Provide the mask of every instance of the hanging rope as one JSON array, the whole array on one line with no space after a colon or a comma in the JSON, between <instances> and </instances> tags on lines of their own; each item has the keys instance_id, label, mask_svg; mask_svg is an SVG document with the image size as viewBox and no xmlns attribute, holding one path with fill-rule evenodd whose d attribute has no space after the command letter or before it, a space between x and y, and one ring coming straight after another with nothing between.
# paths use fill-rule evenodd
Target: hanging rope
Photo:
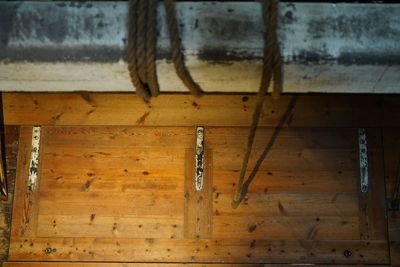
<instances>
[{"instance_id":1,"label":"hanging rope","mask_svg":"<svg viewBox=\"0 0 400 267\"><path fill-rule=\"evenodd\" d=\"M262 77L256 101L255 109L253 114L247 141L247 143L239 177L237 182L237 186L232 205L233 208L237 208L243 199L244 197L243 184L252 148L257 127L266 95L272 78L274 82L273 91L273 98L278 98L282 90L282 63L277 36L278 0L261 0L263 17L266 32L264 35L264 49L263 70Z\"/></svg>"},{"instance_id":2,"label":"hanging rope","mask_svg":"<svg viewBox=\"0 0 400 267\"><path fill-rule=\"evenodd\" d=\"M159 94L159 87L157 79L156 66L156 20L158 0L129 0L129 7L128 56L128 68L132 82L136 89L136 93L145 100L149 100L152 96L155 97ZM164 0L172 53L172 59L178 76L193 95L197 96L201 96L203 92L200 86L194 81L185 65L176 17L175 4L173 0Z\"/></svg>"},{"instance_id":3,"label":"hanging rope","mask_svg":"<svg viewBox=\"0 0 400 267\"><path fill-rule=\"evenodd\" d=\"M159 92L159 88L158 83L156 69L156 41L157 31L156 22L157 8L159 1L157 0L152 0L148 2L147 24L146 41L146 60L147 80L152 96L154 97L158 96Z\"/></svg>"},{"instance_id":4,"label":"hanging rope","mask_svg":"<svg viewBox=\"0 0 400 267\"><path fill-rule=\"evenodd\" d=\"M157 80L155 60L156 48L156 15L158 0L129 0L129 7L128 57L128 67L133 85L135 86L137 94L146 100L159 94L159 89ZM248 137L247 144L239 178L237 184L237 189L231 206L235 208L240 204L244 196L243 191L243 183L251 152L257 127L266 95L272 79L273 81L273 99L277 99L280 95L282 90L282 62L277 35L278 21L278 0L260 0L262 7L262 14L265 27L264 40L264 55L262 76ZM179 33L174 0L164 0L167 21L172 53L172 58L175 68L177 74L185 85L194 96L201 96L203 92L200 86L194 81L185 65Z\"/></svg>"},{"instance_id":5,"label":"hanging rope","mask_svg":"<svg viewBox=\"0 0 400 267\"><path fill-rule=\"evenodd\" d=\"M397 173L393 186L392 195L389 204L389 210L393 210L394 211L399 210L400 200L400 156L399 159L397 169Z\"/></svg>"},{"instance_id":6,"label":"hanging rope","mask_svg":"<svg viewBox=\"0 0 400 267\"><path fill-rule=\"evenodd\" d=\"M140 0L129 0L129 10L128 21L129 25L128 29L128 45L127 49L128 55L128 68L131 79L131 81L134 86L136 90L136 94L142 98L146 100L150 99L151 95L150 91L144 85L139 76L138 70L138 66L137 57L138 59L137 47L138 31L137 12Z\"/></svg>"},{"instance_id":7,"label":"hanging rope","mask_svg":"<svg viewBox=\"0 0 400 267\"><path fill-rule=\"evenodd\" d=\"M190 91L194 95L200 97L203 93L203 92L199 85L194 81L186 67L184 61L184 57L181 51L181 41L179 36L179 32L177 24L175 5L174 0L165 0L164 3L166 11L167 22L168 26L170 40L172 52L172 58L175 66L176 72L184 84Z\"/></svg>"}]
</instances>

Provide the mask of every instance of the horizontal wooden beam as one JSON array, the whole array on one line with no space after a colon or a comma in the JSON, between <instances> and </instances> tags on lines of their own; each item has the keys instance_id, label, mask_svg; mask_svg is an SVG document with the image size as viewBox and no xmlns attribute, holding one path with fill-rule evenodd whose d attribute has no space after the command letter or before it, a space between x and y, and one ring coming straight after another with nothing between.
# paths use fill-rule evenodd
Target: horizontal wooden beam
<instances>
[{"instance_id":1,"label":"horizontal wooden beam","mask_svg":"<svg viewBox=\"0 0 400 267\"><path fill-rule=\"evenodd\" d=\"M60 93L56 94L38 93L3 93L4 122L8 125L116 125L127 126L131 125L146 126L249 126L256 96L252 94L213 94L198 98L183 94L162 94L149 102L145 102L133 94L90 93ZM398 104L400 100L399 96L363 95L328 95L299 95L288 122L288 126L297 127L363 127L398 126L400 122L400 108ZM260 121L260 126L276 126L284 113L293 95L286 95L275 101L268 97Z\"/></svg>"},{"instance_id":2,"label":"horizontal wooden beam","mask_svg":"<svg viewBox=\"0 0 400 267\"><path fill-rule=\"evenodd\" d=\"M96 262L98 263L78 262L58 262L54 263L48 262L4 262L2 267L67 267L71 266L78 267L137 267L165 267L163 266L172 267L293 267L298 266L303 267L304 264L246 264L241 263L229 264L214 264L210 263L206 264L184 263L104 263ZM313 267L349 267L355 265L313 265ZM386 267L390 265L367 265L373 267Z\"/></svg>"},{"instance_id":3,"label":"horizontal wooden beam","mask_svg":"<svg viewBox=\"0 0 400 267\"><path fill-rule=\"evenodd\" d=\"M14 2L0 2L0 91L133 91L128 76L126 62L127 2ZM285 92L399 93L400 89L400 78L398 74L400 66L400 33L400 4L344 3L288 3L280 3L279 37L285 62ZM264 30L259 3L255 2L239 2L195 1L177 3L178 17L183 45L188 66L194 78L208 92L255 92L259 85L263 47L262 35ZM158 18L157 68L161 90L172 92L186 91L170 62L170 48L165 20L165 11L160 3Z\"/></svg>"},{"instance_id":4,"label":"horizontal wooden beam","mask_svg":"<svg viewBox=\"0 0 400 267\"><path fill-rule=\"evenodd\" d=\"M138 262L154 261L154 253L161 262L214 262L233 263L237 262L250 263L282 263L282 254L286 255L284 262L312 263L327 264L334 262L338 264L389 264L388 245L386 240L359 241L355 240L319 240L255 240L257 246L253 248L243 242L243 240L231 239L218 240L212 239L201 239L195 242L189 239L159 239L153 243L147 239L140 238L127 240L112 238L69 238L68 240L60 238L21 238L17 237L11 243L10 250L14 250L14 254L10 255L9 260L18 261L114 261L117 254L120 260L125 262L134 255ZM71 256L76 250L73 244L85 243L86 253L80 253L77 257ZM61 248L49 255L44 254L43 250L48 246ZM169 253L164 247L172 247L177 257L168 257ZM350 257L345 257L341 248L346 248L354 254ZM237 252L239 248L244 254L227 253L233 250ZM209 251L218 251L218 253L209 253ZM107 250L101 249L107 245ZM97 243L103 245L97 247ZM35 245L30 247L31 242ZM83 250L82 246L77 249ZM245 256L250 253L251 257ZM206 245L208 249L203 249ZM242 261L246 257L246 262Z\"/></svg>"}]
</instances>

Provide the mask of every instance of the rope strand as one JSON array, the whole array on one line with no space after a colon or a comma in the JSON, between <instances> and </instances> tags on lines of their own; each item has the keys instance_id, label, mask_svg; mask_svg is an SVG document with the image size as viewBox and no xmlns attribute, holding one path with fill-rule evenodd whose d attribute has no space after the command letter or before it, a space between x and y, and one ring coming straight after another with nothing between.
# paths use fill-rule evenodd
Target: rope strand
<instances>
[{"instance_id":1,"label":"rope strand","mask_svg":"<svg viewBox=\"0 0 400 267\"><path fill-rule=\"evenodd\" d=\"M136 14L139 2L139 0L129 0L129 16L128 24L129 22L128 33L128 44L127 48L128 56L128 68L131 79L131 81L134 86L136 90L136 94L145 100L149 100L151 96L149 92L145 88L140 79L138 74L137 57L136 38L137 40L137 14Z\"/></svg>"},{"instance_id":2,"label":"rope strand","mask_svg":"<svg viewBox=\"0 0 400 267\"><path fill-rule=\"evenodd\" d=\"M147 24L148 0L140 0L137 9L137 22L136 27L137 25L136 51L138 71L138 74L143 84L147 84L146 53L147 44L146 40Z\"/></svg>"},{"instance_id":3,"label":"rope strand","mask_svg":"<svg viewBox=\"0 0 400 267\"><path fill-rule=\"evenodd\" d=\"M281 69L276 67L279 63L280 53L276 53L279 49L276 32L277 28L278 4L277 0L261 0L263 17L266 33L264 33L264 47L263 70L262 77L258 93L248 136L247 143L239 177L237 182L237 186L234 198L231 204L233 208L237 208L243 199L244 197L243 184L248 165L249 158L251 153L255 135L259 120L262 110L266 94L270 85L272 76L274 76L274 82L282 82L281 78L282 76L279 71ZM282 84L274 84L274 95L279 95Z\"/></svg>"},{"instance_id":4,"label":"rope strand","mask_svg":"<svg viewBox=\"0 0 400 267\"><path fill-rule=\"evenodd\" d=\"M184 57L181 50L181 41L179 36L179 32L177 22L174 0L165 0L164 3L166 11L167 22L168 26L170 40L172 52L172 59L174 63L177 75L179 76L184 84L190 91L193 95L199 97L203 95L203 91L201 88L193 79L185 65Z\"/></svg>"},{"instance_id":5,"label":"rope strand","mask_svg":"<svg viewBox=\"0 0 400 267\"><path fill-rule=\"evenodd\" d=\"M156 60L156 18L157 12L158 0L149 0L148 7L147 22L146 45L146 60L147 80L148 86L153 97L158 96L159 92L159 87L157 78L156 65L155 58Z\"/></svg>"}]
</instances>

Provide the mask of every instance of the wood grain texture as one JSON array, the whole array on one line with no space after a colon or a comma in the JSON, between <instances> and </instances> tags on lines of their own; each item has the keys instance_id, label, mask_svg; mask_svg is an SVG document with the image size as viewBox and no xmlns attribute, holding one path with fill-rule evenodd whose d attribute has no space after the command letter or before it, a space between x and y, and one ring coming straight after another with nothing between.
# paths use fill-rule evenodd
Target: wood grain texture
<instances>
[{"instance_id":1,"label":"wood grain texture","mask_svg":"<svg viewBox=\"0 0 400 267\"><path fill-rule=\"evenodd\" d=\"M149 102L145 102L132 94L90 94L86 93L66 94L22 93L3 93L3 99L5 123L13 125L78 125L169 126L249 126L256 95L252 94L207 95L201 98L195 98L189 95L181 94L163 94ZM382 96L364 95L301 95L298 100L289 119L288 125L294 127L353 127L380 126L386 123L383 119ZM292 96L282 96L279 100L275 101L267 97L264 110L260 120L259 126L276 126L284 112ZM393 106L398 102L391 102Z\"/></svg>"},{"instance_id":2,"label":"wood grain texture","mask_svg":"<svg viewBox=\"0 0 400 267\"><path fill-rule=\"evenodd\" d=\"M280 263L284 262L309 263L342 263L353 264L357 263L388 264L387 241L341 241L289 240L264 240L260 239L250 240L228 239L216 240L164 239L145 239L95 238L21 238L11 244L12 253L8 260L16 261L20 260L45 261L125 261L135 255L135 261L142 262L154 261L161 262L200 262L233 263L237 262L248 263ZM342 252L346 249L352 251L354 256L348 258L344 257ZM43 253L46 248L55 248L55 252L48 254Z\"/></svg>"},{"instance_id":3,"label":"wood grain texture","mask_svg":"<svg viewBox=\"0 0 400 267\"><path fill-rule=\"evenodd\" d=\"M388 199L393 198L393 187L395 183L397 178L400 159L400 128L384 128L383 131L384 155L385 174L386 188L386 194ZM400 211L388 210L388 233L390 245L390 249L391 263L394 265L400 265Z\"/></svg>"},{"instance_id":4,"label":"wood grain texture","mask_svg":"<svg viewBox=\"0 0 400 267\"><path fill-rule=\"evenodd\" d=\"M360 229L361 239L368 240L378 240L387 239L387 221L385 193L384 168L383 165L383 157L382 146L378 147L378 148L368 145L368 141L377 142L381 143L382 137L381 129L367 129L367 136L369 171L369 185L368 192L366 193L359 192L360 196Z\"/></svg>"},{"instance_id":5,"label":"wood grain texture","mask_svg":"<svg viewBox=\"0 0 400 267\"><path fill-rule=\"evenodd\" d=\"M197 191L195 187L195 149L186 149L185 186L185 194L184 192L185 199L184 222L185 229L184 230L184 238L201 239L212 239L213 221L213 206L212 202L213 194L212 166L212 150L208 149L205 149L204 154L204 165L203 188L201 191Z\"/></svg>"},{"instance_id":6,"label":"wood grain texture","mask_svg":"<svg viewBox=\"0 0 400 267\"><path fill-rule=\"evenodd\" d=\"M206 127L206 142L213 148L214 184L214 238L228 238L232 236L239 238L249 239L261 236L270 239L309 239L314 240L339 239L358 239L359 232L358 205L358 200L356 183L358 178L357 165L355 154L356 135L354 129L283 129L261 165L254 179L242 204L235 210L231 209L232 195L243 155L244 146L247 136L245 129L235 128L228 128ZM261 128L257 133L247 174L251 173L256 161L260 156L267 141L273 133L273 129L267 129Z\"/></svg>"},{"instance_id":7,"label":"wood grain texture","mask_svg":"<svg viewBox=\"0 0 400 267\"><path fill-rule=\"evenodd\" d=\"M41 262L42 263L32 262L7 262L3 264L3 267L42 267L40 266L49 267L67 267L71 266L76 267L98 267L96 266L103 267L165 267L163 266L170 267L205 267L209 266L214 267L233 267L237 266L242 267L267 267L263 264L237 264L239 263L231 264L206 264L178 263L98 263L68 262L69 263L63 262L53 263L45 262L47 263ZM281 266L273 265L276 267L280 267Z\"/></svg>"},{"instance_id":8,"label":"wood grain texture","mask_svg":"<svg viewBox=\"0 0 400 267\"><path fill-rule=\"evenodd\" d=\"M243 263L227 264L217 264L203 263L199 264L193 263L104 263L96 262L98 263L78 262L56 262L58 263L44 262L39 263L37 262L5 262L2 267L38 267L42 266L49 267L66 267L70 266L79 267L91 267L95 266L106 267L147 267L145 266L154 267L161 267L165 266L170 267L232 267L238 266L241 267L288 267L303 266L305 265L291 264L247 264ZM313 265L316 267L329 267L333 266L340 267L349 267L353 265L341 265L335 264L333 265ZM390 265L368 265L371 267L386 267Z\"/></svg>"},{"instance_id":9,"label":"wood grain texture","mask_svg":"<svg viewBox=\"0 0 400 267\"><path fill-rule=\"evenodd\" d=\"M35 191L30 191L27 189L28 183L28 178L31 148L32 132L32 127L25 126L20 128L20 133L18 157L17 170L15 188L15 192L19 192L15 195L13 207L12 229L11 240L16 237L32 237L36 236L37 218L38 205L37 204L39 199L40 181L40 174L38 178Z\"/></svg>"},{"instance_id":10,"label":"wood grain texture","mask_svg":"<svg viewBox=\"0 0 400 267\"><path fill-rule=\"evenodd\" d=\"M29 215L36 224L30 232L13 231L9 259L17 261L104 261L237 263L352 263L389 264L388 245L384 235L375 234L374 240L360 240L360 227L358 186L357 132L355 128L302 128L286 127L281 132L250 187L247 197L239 208L234 210L230 206L247 133L244 127L206 127L205 142L209 173L203 202L186 203L185 194L193 181L186 172L192 173L195 127L44 126L43 133L40 174L41 182L39 192ZM260 155L265 142L273 132L273 128L260 128L256 138L250 168ZM23 203L26 188L17 185L16 203ZM371 151L380 150L379 140L371 139ZM17 229L23 209L14 209ZM344 257L344 250L352 251L352 257ZM198 213L207 224L197 223ZM19 182L27 178L18 176ZM22 157L18 164L25 163ZM185 234L188 228L194 230Z\"/></svg>"},{"instance_id":11,"label":"wood grain texture","mask_svg":"<svg viewBox=\"0 0 400 267\"><path fill-rule=\"evenodd\" d=\"M18 143L19 137L19 127L13 126L7 126L2 129L1 135L2 134L4 138L5 158L6 180L8 189L9 197L7 201L1 201L0 204L0 261L6 260L8 256L9 242L10 236L12 208L14 192L14 184L16 172L17 164Z\"/></svg>"}]
</instances>

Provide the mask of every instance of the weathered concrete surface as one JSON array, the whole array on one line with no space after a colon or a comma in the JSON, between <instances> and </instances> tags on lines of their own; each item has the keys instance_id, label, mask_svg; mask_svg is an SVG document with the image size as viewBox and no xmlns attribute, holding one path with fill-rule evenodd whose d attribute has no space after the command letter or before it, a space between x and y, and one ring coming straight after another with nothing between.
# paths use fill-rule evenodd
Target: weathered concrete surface
<instances>
[{"instance_id":1,"label":"weathered concrete surface","mask_svg":"<svg viewBox=\"0 0 400 267\"><path fill-rule=\"evenodd\" d=\"M2 2L0 9L0 91L38 90L51 91L55 90L70 91L82 90L97 91L132 91L126 70L125 62L127 2ZM285 92L400 92L400 14L400 4L310 3L281 3L279 37L285 62ZM258 86L263 43L262 35L264 30L259 3L255 2L178 2L177 7L183 44L190 70L206 91L243 92L256 91ZM169 61L170 56L164 9L161 4L158 11L158 70L162 91L181 91L185 90L176 76Z\"/></svg>"}]
</instances>

